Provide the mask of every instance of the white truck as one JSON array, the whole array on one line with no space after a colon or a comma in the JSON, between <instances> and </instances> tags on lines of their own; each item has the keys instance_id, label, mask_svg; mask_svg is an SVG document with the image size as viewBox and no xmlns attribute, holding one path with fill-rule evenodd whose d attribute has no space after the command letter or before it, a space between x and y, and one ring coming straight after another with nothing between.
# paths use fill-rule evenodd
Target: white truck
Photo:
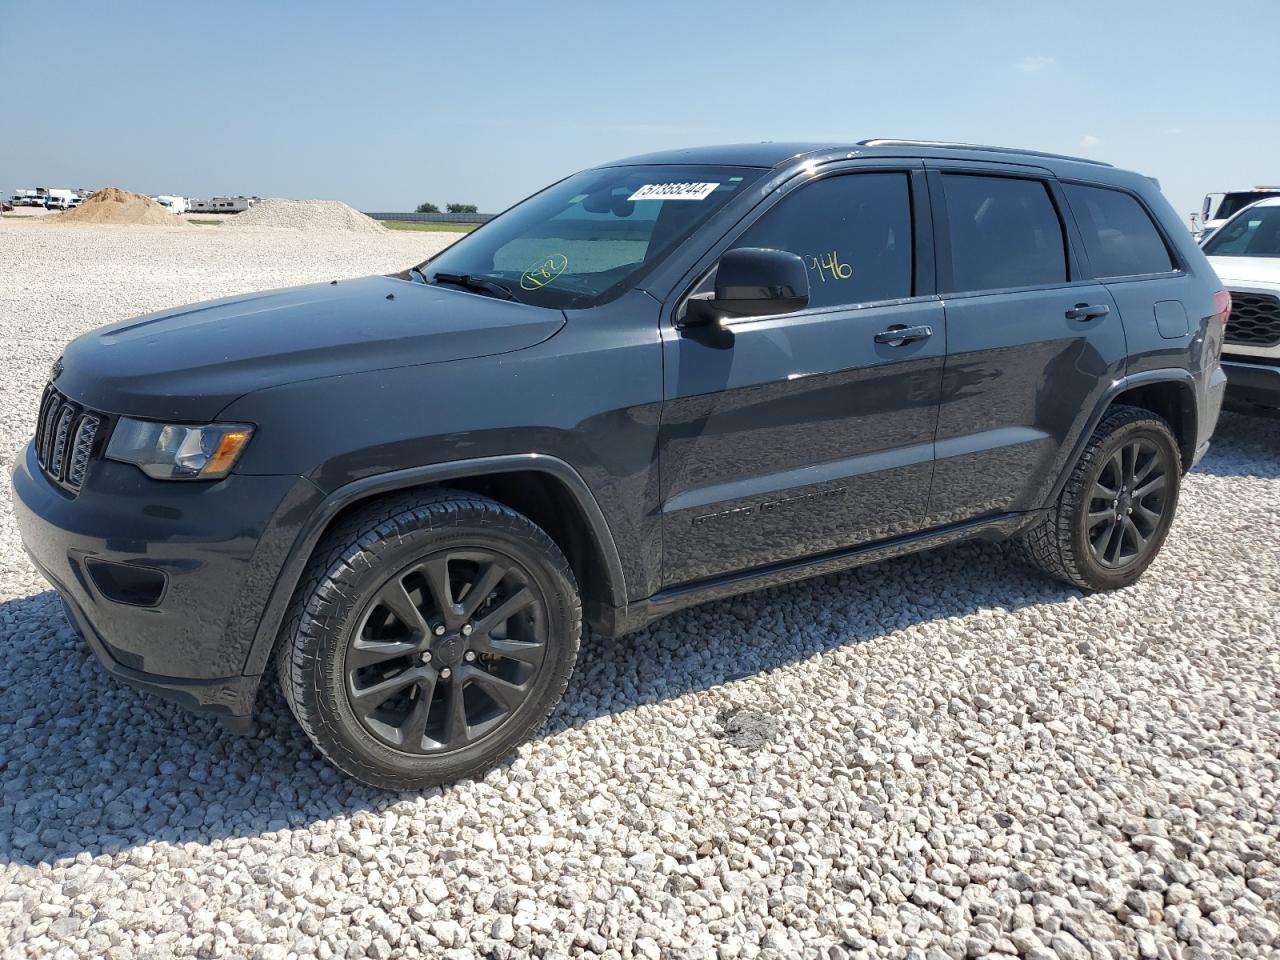
<instances>
[{"instance_id":1,"label":"white truck","mask_svg":"<svg viewBox=\"0 0 1280 960\"><path fill-rule=\"evenodd\" d=\"M1231 310L1224 336L1221 364L1227 376L1226 406L1248 412L1261 410L1280 411L1280 196L1247 205L1225 222L1203 245L1204 252L1231 297Z\"/></svg>"},{"instance_id":2,"label":"white truck","mask_svg":"<svg viewBox=\"0 0 1280 960\"><path fill-rule=\"evenodd\" d=\"M175 214L180 215L189 211L189 204L187 198L179 196L169 195L158 195L151 198Z\"/></svg>"},{"instance_id":3,"label":"white truck","mask_svg":"<svg viewBox=\"0 0 1280 960\"><path fill-rule=\"evenodd\" d=\"M76 193L72 189L58 188L52 188L47 191L44 206L48 209L66 210L70 208L72 200L76 197Z\"/></svg>"},{"instance_id":4,"label":"white truck","mask_svg":"<svg viewBox=\"0 0 1280 960\"><path fill-rule=\"evenodd\" d=\"M1192 215L1192 233L1201 242L1207 240L1219 227L1243 208L1260 200L1280 196L1280 186L1258 186L1251 189L1207 194L1204 198L1199 216Z\"/></svg>"}]
</instances>

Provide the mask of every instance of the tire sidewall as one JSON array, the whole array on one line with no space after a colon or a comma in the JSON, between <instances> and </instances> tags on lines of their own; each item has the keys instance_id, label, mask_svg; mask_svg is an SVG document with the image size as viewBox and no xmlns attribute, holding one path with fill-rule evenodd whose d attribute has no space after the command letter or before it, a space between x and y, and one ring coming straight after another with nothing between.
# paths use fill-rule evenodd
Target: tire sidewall
<instances>
[{"instance_id":1,"label":"tire sidewall","mask_svg":"<svg viewBox=\"0 0 1280 960\"><path fill-rule=\"evenodd\" d=\"M420 523L410 528L398 523L395 537L367 534L331 567L308 602L298 638L304 660L303 683L312 694L316 733L332 742L320 745L337 765L366 782L399 787L452 780L477 772L506 754L541 721L564 688L575 662L580 621L574 584L545 557L550 541L539 543L540 530L527 521L527 528L467 517L467 504L458 504L461 509L449 512L449 524ZM345 654L353 632L373 595L394 574L421 557L447 549L488 549L505 555L523 567L541 594L547 624L546 655L529 695L510 717L476 743L442 756L415 755L393 749L369 732L351 708L346 691Z\"/></svg>"},{"instance_id":2,"label":"tire sidewall","mask_svg":"<svg viewBox=\"0 0 1280 960\"><path fill-rule=\"evenodd\" d=\"M1114 589L1132 584L1141 576L1158 555L1168 534L1176 512L1180 491L1181 469L1180 455L1171 433L1159 420L1143 420L1122 425L1107 437L1090 466L1071 511L1070 544L1079 569L1096 589ZM1092 489L1115 450L1139 438L1153 441L1165 462L1169 486L1167 503L1160 521L1143 555L1127 566L1117 569L1103 566L1095 556L1086 531L1086 518Z\"/></svg>"}]
</instances>

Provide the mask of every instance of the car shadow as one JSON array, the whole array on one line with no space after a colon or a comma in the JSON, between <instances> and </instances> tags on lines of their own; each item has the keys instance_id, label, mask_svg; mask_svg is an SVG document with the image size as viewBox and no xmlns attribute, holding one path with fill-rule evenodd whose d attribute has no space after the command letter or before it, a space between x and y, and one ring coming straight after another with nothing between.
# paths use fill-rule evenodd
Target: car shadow
<instances>
[{"instance_id":1,"label":"car shadow","mask_svg":"<svg viewBox=\"0 0 1280 960\"><path fill-rule=\"evenodd\" d=\"M111 854L156 840L178 844L257 835L361 811L382 812L417 794L388 793L350 781L326 765L294 722L272 678L262 684L254 733L243 737L226 732L219 724L121 684L105 674L66 621L55 593L50 591L0 604L0 624L11 625L7 654L19 668L0 678L0 860L31 865L84 855ZM841 647L873 641L883 633L923 621L964 615L982 607L1053 603L1079 594L1024 571L995 544L964 544L931 553L927 579L937 587L922 606L920 558L903 558L689 609L616 641L588 632L583 639L577 672L559 706L534 736L547 738L587 722L771 670ZM755 629L762 619L790 633L786 646L779 646L778 632Z\"/></svg>"},{"instance_id":2,"label":"car shadow","mask_svg":"<svg viewBox=\"0 0 1280 960\"><path fill-rule=\"evenodd\" d=\"M0 634L6 637L7 668L0 680L0 861L29 865L115 853L156 840L179 844L258 835L363 811L378 813L424 795L386 793L346 779L326 764L293 721L272 679L263 684L255 732L245 737L225 732L219 724L117 683L105 674L68 624L55 595L50 591L0 604ZM987 609L1063 603L1080 594L1024 568L1000 545L977 542L961 544L691 608L617 641L588 633L583 640L577 671L562 702L534 737L552 737L593 720L768 672L842 647L875 642L890 631ZM1199 471L1220 476L1274 477L1280 474L1280 425L1224 415L1220 432ZM425 791L426 801L453 787Z\"/></svg>"}]
</instances>

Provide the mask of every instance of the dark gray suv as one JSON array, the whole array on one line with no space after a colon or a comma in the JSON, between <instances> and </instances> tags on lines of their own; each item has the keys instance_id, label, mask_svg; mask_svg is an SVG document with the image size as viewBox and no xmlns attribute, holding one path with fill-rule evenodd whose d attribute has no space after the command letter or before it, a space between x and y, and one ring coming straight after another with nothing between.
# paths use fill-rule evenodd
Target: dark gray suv
<instances>
[{"instance_id":1,"label":"dark gray suv","mask_svg":"<svg viewBox=\"0 0 1280 960\"><path fill-rule=\"evenodd\" d=\"M310 739L343 771L375 785L406 788L472 774L508 752L551 710L573 670L582 623L619 635L693 603L967 538L1017 538L1038 566L1083 590L1129 585L1153 559L1170 529L1182 475L1206 451L1225 385L1219 358L1230 300L1153 180L1094 162L1018 150L879 139L856 144L760 144L692 149L635 158L578 173L536 194L423 264L399 274L228 298L104 327L69 344L42 398L35 437L14 469L17 516L26 546L104 666L116 676L243 727L270 663Z\"/></svg>"}]
</instances>

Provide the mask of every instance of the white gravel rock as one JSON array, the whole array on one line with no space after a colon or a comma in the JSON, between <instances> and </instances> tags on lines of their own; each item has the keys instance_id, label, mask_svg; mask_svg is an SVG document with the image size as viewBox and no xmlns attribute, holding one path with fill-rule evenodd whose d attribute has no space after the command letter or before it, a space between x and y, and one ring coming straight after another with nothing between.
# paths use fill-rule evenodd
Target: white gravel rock
<instances>
[{"instance_id":1,"label":"white gravel rock","mask_svg":"<svg viewBox=\"0 0 1280 960\"><path fill-rule=\"evenodd\" d=\"M1280 643L1280 422L1225 415L1206 461L1187 478L1177 521L1162 557L1135 587L1089 597L1034 576L993 545L964 545L690 610L619 642L585 637L577 676L550 722L507 763L478 780L412 795L385 795L342 779L317 756L268 686L256 734L242 738L109 680L68 626L53 595L22 555L6 490L0 493L0 639L0 955L7 957L485 957L964 958L1259 958L1280 956ZM68 339L99 324L194 300L290 284L396 270L424 258L452 235L195 228L60 228L0 220L0 345L9 361L0 390L0 466L7 468L29 435L48 367Z\"/></svg>"}]
</instances>

